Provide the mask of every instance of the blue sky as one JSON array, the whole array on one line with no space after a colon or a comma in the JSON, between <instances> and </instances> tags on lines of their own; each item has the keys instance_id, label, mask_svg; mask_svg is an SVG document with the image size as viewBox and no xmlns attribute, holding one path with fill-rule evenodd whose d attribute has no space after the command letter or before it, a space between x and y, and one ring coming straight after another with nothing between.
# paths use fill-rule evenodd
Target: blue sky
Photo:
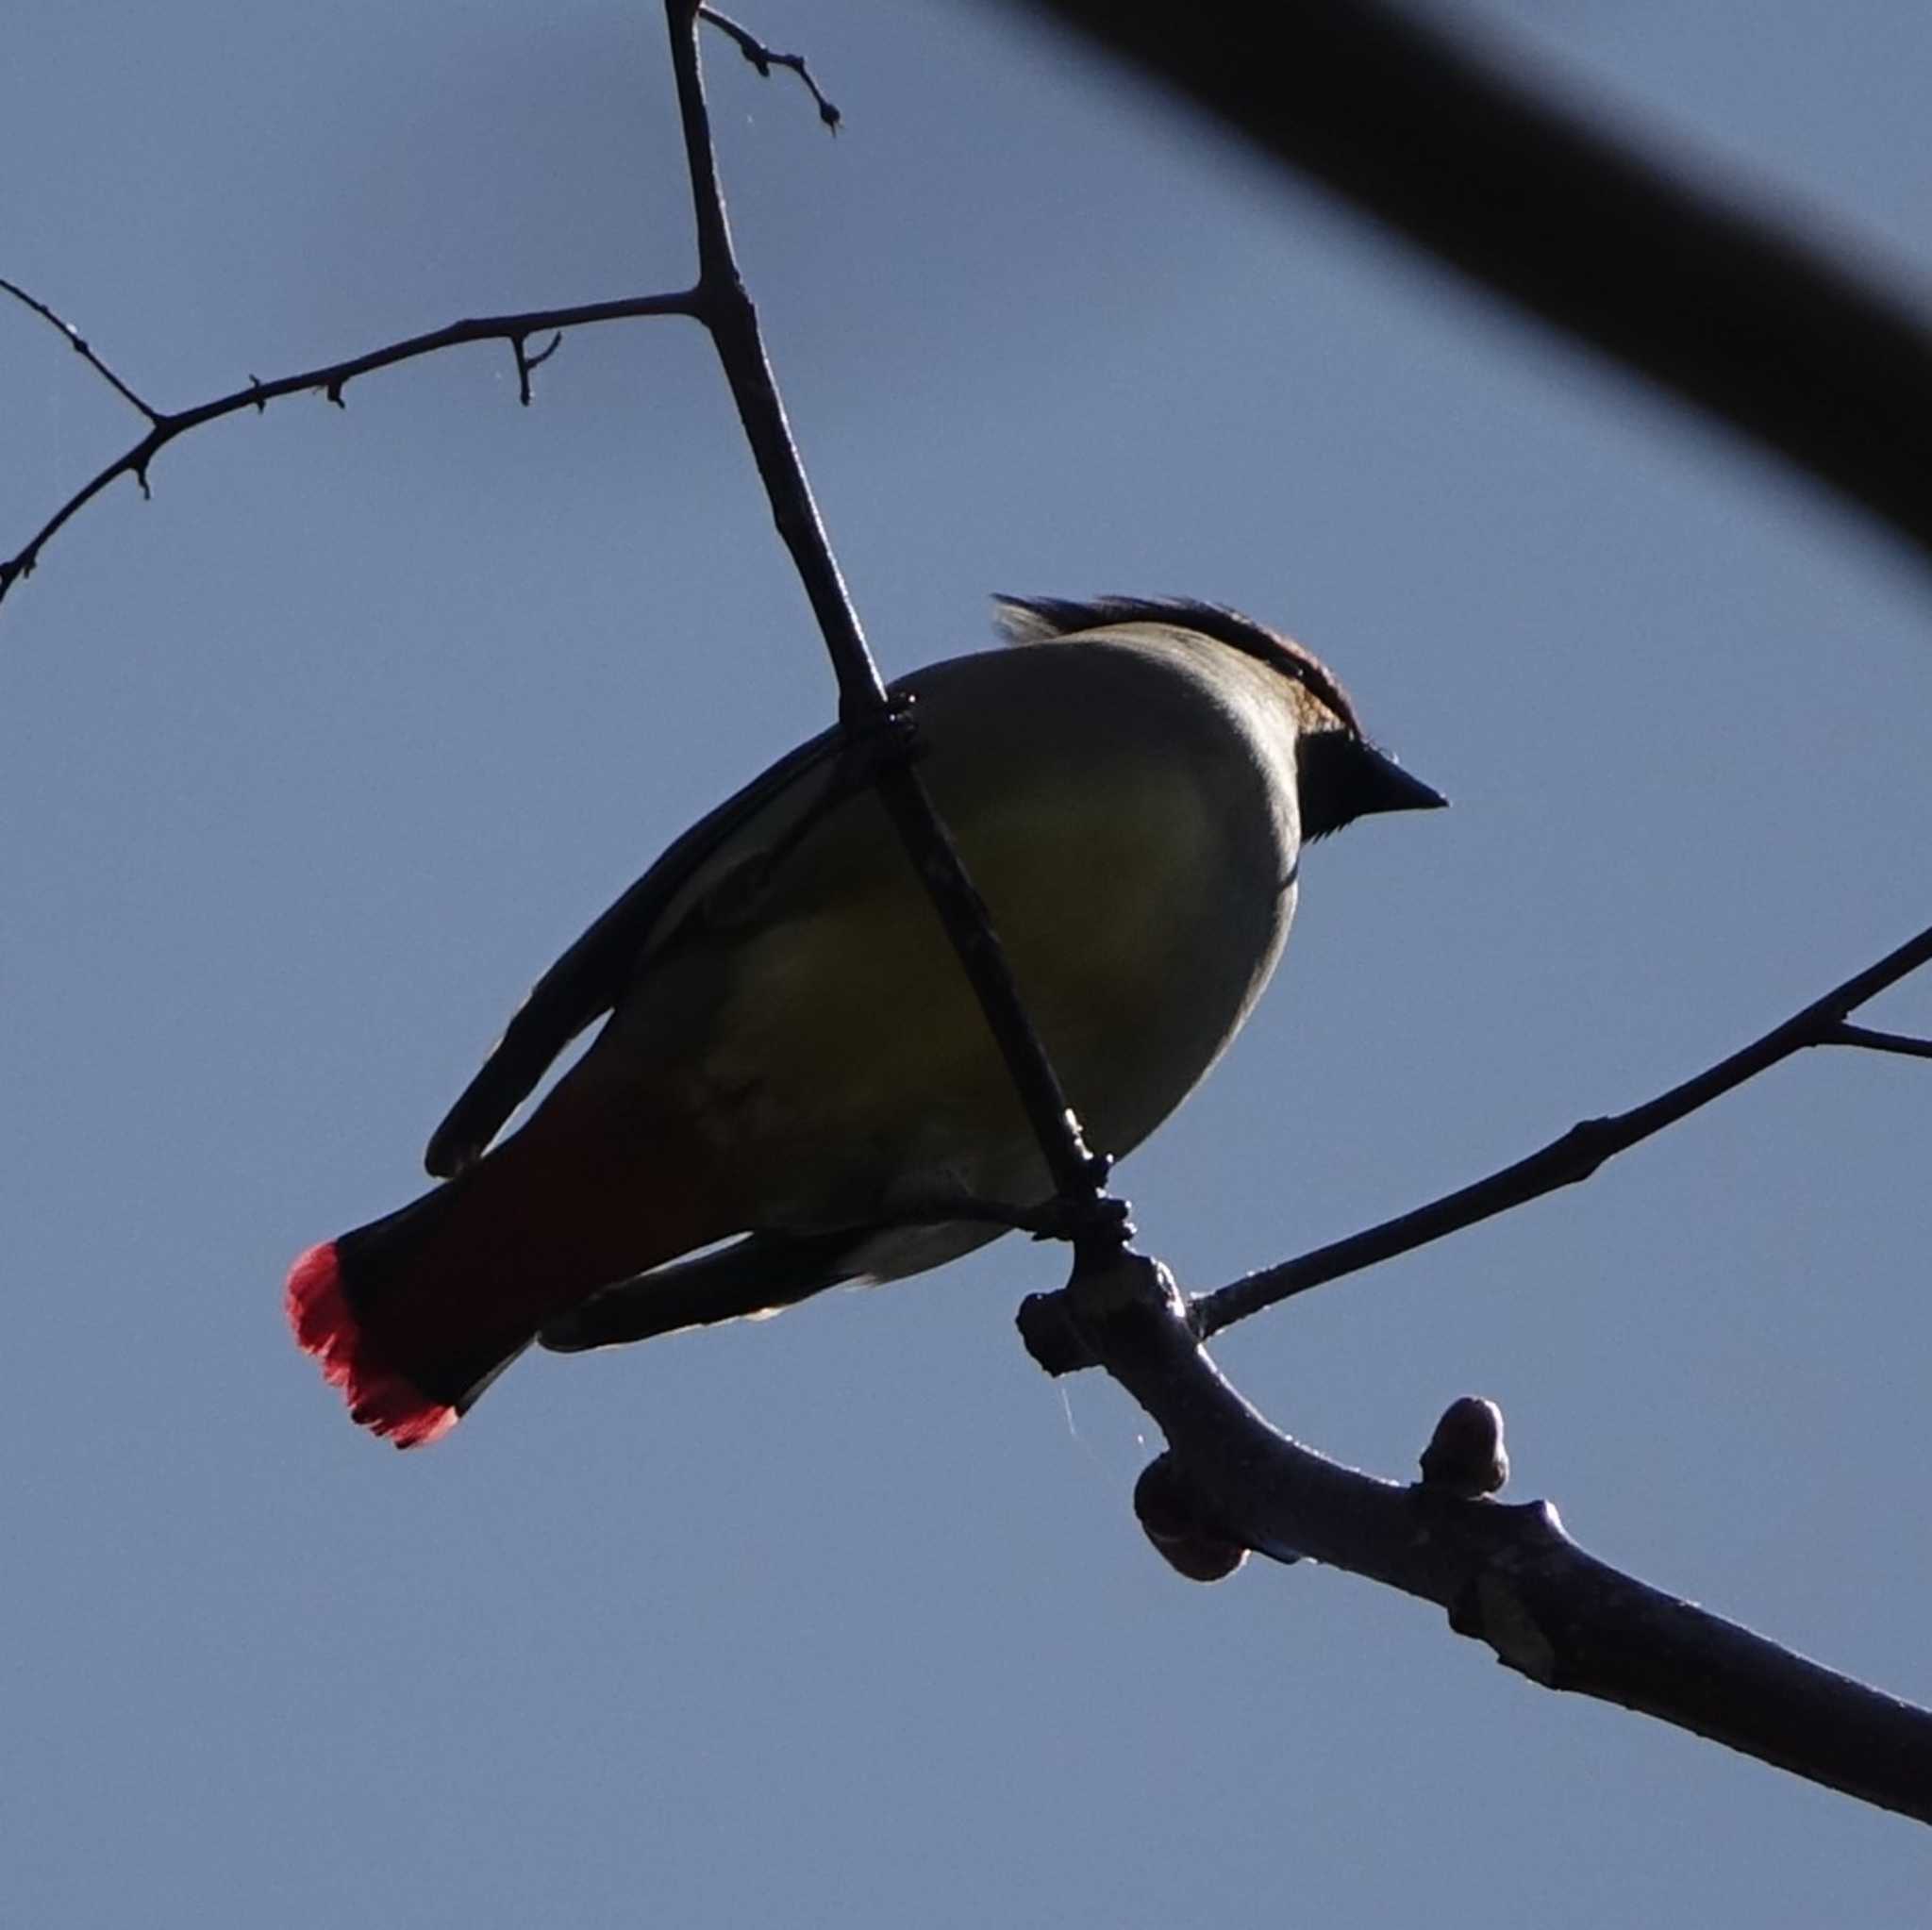
<instances>
[{"instance_id":1,"label":"blue sky","mask_svg":"<svg viewBox=\"0 0 1932 1930\"><path fill-rule=\"evenodd\" d=\"M200 432L71 527L0 614L0 1207L12 1331L0 1364L0 1456L8 1472L6 1917L29 1924L337 1923L363 1910L431 1925L1098 1922L1916 1924L1932 1872L1924 1833L1635 1718L1533 1691L1419 1606L1309 1566L1191 1589L1146 1549L1126 1507L1149 1430L1111 1388L1041 1379L1009 1325L1056 1256L1010 1244L919 1283L622 1355L525 1362L441 1448L400 1457L354 1431L281 1326L280 1278L296 1250L408 1196L425 1139L533 975L690 818L830 715L831 682L697 332L669 321L574 333L520 410L508 352L476 348ZM1708 1062L1924 924L1932 656L1922 570L1805 484L1523 323L1004 9L770 0L749 24L810 55L848 121L830 141L800 95L712 49L720 140L741 251L835 543L889 670L982 643L990 590L1198 593L1293 630L1336 665L1374 731L1457 808L1366 824L1311 854L1289 960L1237 1050L1122 1176L1148 1244L1202 1287L1410 1205ZM1398 1478L1454 1394L1503 1402L1522 1495L1549 1495L1588 1547L1852 1672L1926 1700L1927 1069L1905 1060L1814 1053L1672 1131L1585 1187L1302 1300L1216 1345L1242 1389L1302 1439ZM684 190L655 8L365 4L138 9L77 0L13 24L0 84L0 270L60 307L135 385L173 407L474 312L677 286L690 269ZM1486 13L1648 127L1914 286L1932 269L1931 18L1906 4L1523 4ZM132 435L130 417L33 317L0 311L0 550ZM1932 1027L1932 984L1870 1007L1872 1023Z\"/></svg>"}]
</instances>

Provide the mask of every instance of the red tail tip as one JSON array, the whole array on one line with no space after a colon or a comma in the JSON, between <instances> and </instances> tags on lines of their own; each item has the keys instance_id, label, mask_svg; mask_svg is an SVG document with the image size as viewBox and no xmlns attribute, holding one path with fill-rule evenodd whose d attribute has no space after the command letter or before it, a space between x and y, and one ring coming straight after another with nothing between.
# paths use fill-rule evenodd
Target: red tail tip
<instances>
[{"instance_id":1,"label":"red tail tip","mask_svg":"<svg viewBox=\"0 0 1932 1930\"><path fill-rule=\"evenodd\" d=\"M344 1295L334 1242L324 1242L302 1253L290 1271L286 1289L286 1310L298 1345L318 1360L326 1380L342 1390L350 1406L351 1418L403 1449L434 1441L455 1425L459 1416L456 1407L430 1400L399 1373L381 1360Z\"/></svg>"}]
</instances>

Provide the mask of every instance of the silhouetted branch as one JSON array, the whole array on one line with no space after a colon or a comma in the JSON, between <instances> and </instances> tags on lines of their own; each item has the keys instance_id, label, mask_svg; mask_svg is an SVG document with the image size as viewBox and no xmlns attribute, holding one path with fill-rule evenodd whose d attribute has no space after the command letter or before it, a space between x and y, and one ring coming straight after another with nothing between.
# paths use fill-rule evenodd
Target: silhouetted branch
<instances>
[{"instance_id":1,"label":"silhouetted branch","mask_svg":"<svg viewBox=\"0 0 1932 1930\"><path fill-rule=\"evenodd\" d=\"M773 68L784 68L793 73L813 97L822 123L835 135L841 122L841 111L822 92L802 55L776 52L762 42L741 25L710 6L699 6L699 18L728 36L761 76L770 77Z\"/></svg>"},{"instance_id":2,"label":"silhouetted branch","mask_svg":"<svg viewBox=\"0 0 1932 1930\"><path fill-rule=\"evenodd\" d=\"M1294 6L1257 7L1240 0L1034 0L1174 87L1261 147L1474 277L1685 397L1831 484L1927 552L1932 542L1932 331L1897 295L1716 191L1687 181L1682 166L1599 130L1478 55L1468 42L1379 0L1298 0Z\"/></svg>"},{"instance_id":3,"label":"silhouetted branch","mask_svg":"<svg viewBox=\"0 0 1932 1930\"><path fill-rule=\"evenodd\" d=\"M735 261L711 139L698 45L696 0L666 0L682 127L693 195L700 264L692 311L711 335L781 536L806 590L838 677L841 723L861 752L878 759L874 782L949 935L1017 1089L1058 1194L1080 1218L1081 1239L1100 1247L1118 1247L1121 1216L1102 1191L1108 1159L1088 1151L1077 1119L1018 993L987 910L914 770L916 716L894 707L886 692L832 553L780 401L755 312Z\"/></svg>"},{"instance_id":4,"label":"silhouetted branch","mask_svg":"<svg viewBox=\"0 0 1932 1930\"><path fill-rule=\"evenodd\" d=\"M1841 1045L1918 1057L1932 1058L1932 1040L1873 1029L1847 1023L1837 1026L1816 1042L1823 1044Z\"/></svg>"},{"instance_id":5,"label":"silhouetted branch","mask_svg":"<svg viewBox=\"0 0 1932 1930\"><path fill-rule=\"evenodd\" d=\"M158 412L93 351L75 327L61 317L51 308L11 281L0 277L0 290L45 320L64 336L73 349L81 356L114 391L153 424L160 421Z\"/></svg>"},{"instance_id":6,"label":"silhouetted branch","mask_svg":"<svg viewBox=\"0 0 1932 1930\"><path fill-rule=\"evenodd\" d=\"M1190 1318L1203 1339L1297 1293L1397 1256L1591 1175L1606 1162L1808 1046L1854 1045L1932 1057L1925 1042L1845 1025L1845 1016L1932 959L1932 926L1928 928L1738 1052L1645 1103L1617 1115L1583 1121L1535 1153L1467 1187L1364 1231L1254 1273L1194 1302Z\"/></svg>"},{"instance_id":7,"label":"silhouetted branch","mask_svg":"<svg viewBox=\"0 0 1932 1930\"><path fill-rule=\"evenodd\" d=\"M524 343L533 334L590 324L648 316L694 314L689 291L459 321L341 361L264 382L252 376L246 388L176 412L157 412L109 372L50 310L8 284L0 284L70 334L92 365L150 421L148 432L93 476L57 509L16 555L0 563L0 597L33 571L45 545L72 517L122 475L132 475L146 495L148 468L162 448L192 430L251 408L262 412L270 402L299 392L318 391L341 408L346 385L358 377L452 347L486 341L508 341L516 356L522 401L528 403L528 372L555 352L556 341L535 358L525 357Z\"/></svg>"},{"instance_id":8,"label":"silhouetted branch","mask_svg":"<svg viewBox=\"0 0 1932 1930\"><path fill-rule=\"evenodd\" d=\"M1441 1606L1456 1632L1488 1643L1501 1662L1542 1687L1592 1696L1667 1722L1876 1805L1932 1822L1932 1714L1830 1671L1596 1560L1568 1538L1553 1506L1462 1499L1437 1478L1405 1489L1338 1465L1273 1428L1221 1374L1193 1335L1187 1306L1159 1264L1130 1255L1102 1267L1079 1268L1065 1298L1086 1348L1156 1422L1170 1445L1156 1518L1142 1523L1172 1561L1176 1548L1210 1580L1236 1565L1224 1551L1243 1546L1281 1560L1308 1556ZM1474 1411L1494 1404L1459 1402L1443 1420L1475 1434ZM1498 1479L1506 1467L1497 1415L1492 1466L1476 1479Z\"/></svg>"}]
</instances>

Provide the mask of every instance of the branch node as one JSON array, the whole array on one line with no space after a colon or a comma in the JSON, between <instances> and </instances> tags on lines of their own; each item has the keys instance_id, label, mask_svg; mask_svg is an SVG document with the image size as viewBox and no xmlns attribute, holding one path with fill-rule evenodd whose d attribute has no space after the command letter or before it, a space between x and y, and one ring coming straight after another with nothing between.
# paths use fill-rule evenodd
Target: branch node
<instances>
[{"instance_id":1,"label":"branch node","mask_svg":"<svg viewBox=\"0 0 1932 1930\"><path fill-rule=\"evenodd\" d=\"M1229 1577L1246 1563L1250 1550L1217 1520L1211 1505L1191 1478L1172 1450L1163 1452L1142 1471L1133 1492L1133 1507L1144 1534L1160 1556L1182 1575L1199 1583L1214 1583Z\"/></svg>"},{"instance_id":2,"label":"branch node","mask_svg":"<svg viewBox=\"0 0 1932 1930\"><path fill-rule=\"evenodd\" d=\"M1094 1356L1074 1323L1063 1291L1031 1293L1023 1300L1016 1313L1016 1325L1029 1356L1051 1378L1079 1372L1096 1364Z\"/></svg>"},{"instance_id":3,"label":"branch node","mask_svg":"<svg viewBox=\"0 0 1932 1930\"><path fill-rule=\"evenodd\" d=\"M1420 1458L1423 1487L1459 1498L1474 1499L1497 1492L1507 1484L1510 1471L1502 1411L1496 1403L1484 1397L1465 1396L1454 1401L1442 1415Z\"/></svg>"},{"instance_id":4,"label":"branch node","mask_svg":"<svg viewBox=\"0 0 1932 1930\"><path fill-rule=\"evenodd\" d=\"M267 402L262 380L251 371L248 378L253 405L258 414L265 413Z\"/></svg>"}]
</instances>

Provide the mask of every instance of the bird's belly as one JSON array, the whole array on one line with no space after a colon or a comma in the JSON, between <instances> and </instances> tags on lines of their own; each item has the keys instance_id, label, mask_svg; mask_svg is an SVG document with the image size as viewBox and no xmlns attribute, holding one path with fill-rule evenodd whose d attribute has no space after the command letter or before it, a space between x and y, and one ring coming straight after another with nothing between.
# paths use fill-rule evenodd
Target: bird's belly
<instances>
[{"instance_id":1,"label":"bird's belly","mask_svg":"<svg viewBox=\"0 0 1932 1930\"><path fill-rule=\"evenodd\" d=\"M721 1155L758 1172L762 1224L844 1224L908 1199L961 1190L1011 1202L1043 1199L1051 1186L1000 1055L937 917L901 855L895 863L828 903L748 935L731 959L729 988L703 1072L702 1119ZM1091 807L1061 790L1049 815L1019 797L956 827L964 858L990 908L1027 1007L1095 1149L1122 1155L1141 1140L1185 1097L1236 1031L1274 965L1293 907L1289 829L1275 838L1233 838L1224 807L1180 769L1164 767L1130 785L1106 783Z\"/></svg>"}]
</instances>

